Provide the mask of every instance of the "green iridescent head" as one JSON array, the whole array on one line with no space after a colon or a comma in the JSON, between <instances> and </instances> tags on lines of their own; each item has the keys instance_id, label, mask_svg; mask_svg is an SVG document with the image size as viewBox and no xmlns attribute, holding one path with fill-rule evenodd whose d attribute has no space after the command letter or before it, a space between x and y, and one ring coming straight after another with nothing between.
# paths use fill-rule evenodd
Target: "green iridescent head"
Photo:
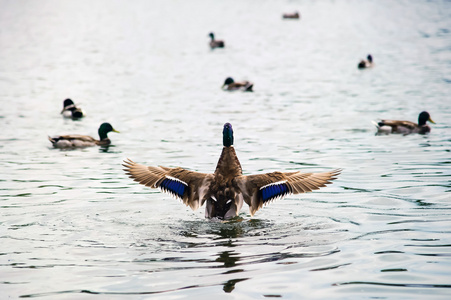
<instances>
[{"instance_id":1,"label":"green iridescent head","mask_svg":"<svg viewBox=\"0 0 451 300\"><path fill-rule=\"evenodd\" d=\"M119 131L115 130L110 123L102 123L99 128L98 131L98 135L99 133L100 140L106 139L108 138L107 134L110 132L114 132L119 133Z\"/></svg>"},{"instance_id":2,"label":"green iridescent head","mask_svg":"<svg viewBox=\"0 0 451 300\"><path fill-rule=\"evenodd\" d=\"M418 121L418 125L422 126L426 124L427 120L428 121L435 124L435 123L431 118L428 112L424 111L420 113Z\"/></svg>"},{"instance_id":3,"label":"green iridescent head","mask_svg":"<svg viewBox=\"0 0 451 300\"><path fill-rule=\"evenodd\" d=\"M224 124L223 133L223 146L228 147L232 146L233 144L233 131L232 126L230 123L226 123Z\"/></svg>"}]
</instances>

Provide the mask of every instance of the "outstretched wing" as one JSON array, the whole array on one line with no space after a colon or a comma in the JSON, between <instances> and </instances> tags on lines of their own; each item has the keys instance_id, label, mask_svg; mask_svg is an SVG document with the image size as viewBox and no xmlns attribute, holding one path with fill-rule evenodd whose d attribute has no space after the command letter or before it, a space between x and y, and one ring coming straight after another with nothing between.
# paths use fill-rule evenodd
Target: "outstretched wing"
<instances>
[{"instance_id":1,"label":"outstretched wing","mask_svg":"<svg viewBox=\"0 0 451 300\"><path fill-rule=\"evenodd\" d=\"M237 177L236 180L237 184L241 191L245 202L249 205L251 216L264 205L275 199L283 197L288 194L296 194L308 192L318 189L330 183L340 174L341 170L338 169L333 171L321 173L311 173L291 172L287 173L277 172L256 175L242 176Z\"/></svg>"},{"instance_id":2,"label":"outstretched wing","mask_svg":"<svg viewBox=\"0 0 451 300\"><path fill-rule=\"evenodd\" d=\"M128 159L124 161L123 167L125 167L124 171L133 179L143 185L153 188L159 188L163 191L169 193L183 201L184 204L195 210L205 201L209 186L213 178L213 174L206 174L187 170L179 167L175 168L159 167L147 166L139 164Z\"/></svg>"}]
</instances>

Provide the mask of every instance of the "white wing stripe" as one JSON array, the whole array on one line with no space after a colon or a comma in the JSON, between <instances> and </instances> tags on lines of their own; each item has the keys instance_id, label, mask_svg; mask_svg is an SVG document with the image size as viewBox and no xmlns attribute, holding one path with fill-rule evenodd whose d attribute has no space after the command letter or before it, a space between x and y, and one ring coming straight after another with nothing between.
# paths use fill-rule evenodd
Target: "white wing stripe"
<instances>
[{"instance_id":1,"label":"white wing stripe","mask_svg":"<svg viewBox=\"0 0 451 300\"><path fill-rule=\"evenodd\" d=\"M179 182L185 185L186 186L187 186L189 185L185 182L177 178L167 175L165 175L165 177L171 180Z\"/></svg>"},{"instance_id":2,"label":"white wing stripe","mask_svg":"<svg viewBox=\"0 0 451 300\"><path fill-rule=\"evenodd\" d=\"M273 185L277 185L282 184L287 182L287 180L282 180L284 181L280 181L272 183L266 185L261 187L260 190L261 190L269 186Z\"/></svg>"}]
</instances>

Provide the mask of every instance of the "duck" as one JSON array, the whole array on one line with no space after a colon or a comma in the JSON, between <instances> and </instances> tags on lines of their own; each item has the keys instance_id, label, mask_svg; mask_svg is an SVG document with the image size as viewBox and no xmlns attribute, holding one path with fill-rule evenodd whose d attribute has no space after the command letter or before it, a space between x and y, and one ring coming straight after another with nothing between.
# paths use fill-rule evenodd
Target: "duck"
<instances>
[{"instance_id":1,"label":"duck","mask_svg":"<svg viewBox=\"0 0 451 300\"><path fill-rule=\"evenodd\" d=\"M56 137L48 137L49 140L55 148L81 148L93 146L107 146L111 144L111 142L107 135L109 132L113 132L120 133L112 127L110 123L102 123L99 128L98 132L100 139L98 140L90 136L77 134L54 136Z\"/></svg>"},{"instance_id":2,"label":"duck","mask_svg":"<svg viewBox=\"0 0 451 300\"><path fill-rule=\"evenodd\" d=\"M299 19L300 17L299 11L298 13L297 11L293 13L287 13L283 14L283 19Z\"/></svg>"},{"instance_id":3,"label":"duck","mask_svg":"<svg viewBox=\"0 0 451 300\"><path fill-rule=\"evenodd\" d=\"M431 119L430 114L426 111L422 111L419 115L418 120L418 124L410 121L390 120L382 120L378 122L373 121L373 123L377 128L377 134L385 134L396 133L405 135L414 133L425 134L430 132L431 128L426 124L428 121L434 124L436 123Z\"/></svg>"},{"instance_id":4,"label":"duck","mask_svg":"<svg viewBox=\"0 0 451 300\"><path fill-rule=\"evenodd\" d=\"M80 108L76 106L72 100L68 98L63 101L63 108L61 112L62 116L66 118L79 119L85 116L84 112Z\"/></svg>"},{"instance_id":5,"label":"duck","mask_svg":"<svg viewBox=\"0 0 451 300\"><path fill-rule=\"evenodd\" d=\"M209 44L211 48L211 49L218 48L224 48L225 46L225 45L224 41L220 40L215 40L215 37L213 32L210 32L209 35L211 38L211 40Z\"/></svg>"},{"instance_id":6,"label":"duck","mask_svg":"<svg viewBox=\"0 0 451 300\"><path fill-rule=\"evenodd\" d=\"M289 194L298 194L316 190L330 183L340 174L341 169L319 173L304 173L300 171L286 172L274 172L252 175L243 175L241 166L233 145L234 139L232 125L226 122L223 127L223 148L214 173L202 173L179 167L149 166L137 163L128 158L123 163L125 173L136 182L151 188L158 188L162 191L170 194L181 201L193 210L199 209L205 202L205 217L209 219L228 220L237 217L244 203L248 204L251 217L261 208L276 199L280 199Z\"/></svg>"},{"instance_id":7,"label":"duck","mask_svg":"<svg viewBox=\"0 0 451 300\"><path fill-rule=\"evenodd\" d=\"M374 66L373 58L371 54L368 54L367 58L366 60L362 60L358 63L358 67L359 69L370 68Z\"/></svg>"},{"instance_id":8,"label":"duck","mask_svg":"<svg viewBox=\"0 0 451 300\"><path fill-rule=\"evenodd\" d=\"M239 90L248 92L252 92L253 90L253 83L252 83L248 81L235 82L233 78L229 77L227 77L224 82L222 89L228 91L234 91Z\"/></svg>"}]
</instances>

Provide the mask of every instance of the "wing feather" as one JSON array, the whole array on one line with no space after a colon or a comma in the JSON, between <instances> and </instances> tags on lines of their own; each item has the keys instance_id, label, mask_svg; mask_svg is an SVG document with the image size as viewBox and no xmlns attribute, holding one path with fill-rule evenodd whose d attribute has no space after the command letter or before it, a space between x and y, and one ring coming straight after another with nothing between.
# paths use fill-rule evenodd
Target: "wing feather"
<instances>
[{"instance_id":1,"label":"wing feather","mask_svg":"<svg viewBox=\"0 0 451 300\"><path fill-rule=\"evenodd\" d=\"M288 194L296 194L310 192L330 184L342 170L338 169L329 172L317 173L287 172L288 173L275 172L257 175L241 176L237 177L236 182L241 191L245 202L249 205L251 214L252 215L265 204L275 199L282 198Z\"/></svg>"},{"instance_id":2,"label":"wing feather","mask_svg":"<svg viewBox=\"0 0 451 300\"><path fill-rule=\"evenodd\" d=\"M410 121L392 120L381 120L380 124L378 125L383 125L387 126L396 127L400 126L405 127L409 129L413 129L417 127L418 125L415 123Z\"/></svg>"},{"instance_id":3,"label":"wing feather","mask_svg":"<svg viewBox=\"0 0 451 300\"><path fill-rule=\"evenodd\" d=\"M175 168L147 166L136 163L129 159L124 160L125 173L135 181L146 186L153 188L159 188L164 192L166 192L182 200L185 205L189 206L194 210L201 206L207 197L208 188L213 178L213 174L207 174L191 171L181 168Z\"/></svg>"},{"instance_id":4,"label":"wing feather","mask_svg":"<svg viewBox=\"0 0 451 300\"><path fill-rule=\"evenodd\" d=\"M62 135L58 137L59 139L72 140L78 140L86 142L96 142L97 140L90 136L77 134L72 134L70 135Z\"/></svg>"}]
</instances>

